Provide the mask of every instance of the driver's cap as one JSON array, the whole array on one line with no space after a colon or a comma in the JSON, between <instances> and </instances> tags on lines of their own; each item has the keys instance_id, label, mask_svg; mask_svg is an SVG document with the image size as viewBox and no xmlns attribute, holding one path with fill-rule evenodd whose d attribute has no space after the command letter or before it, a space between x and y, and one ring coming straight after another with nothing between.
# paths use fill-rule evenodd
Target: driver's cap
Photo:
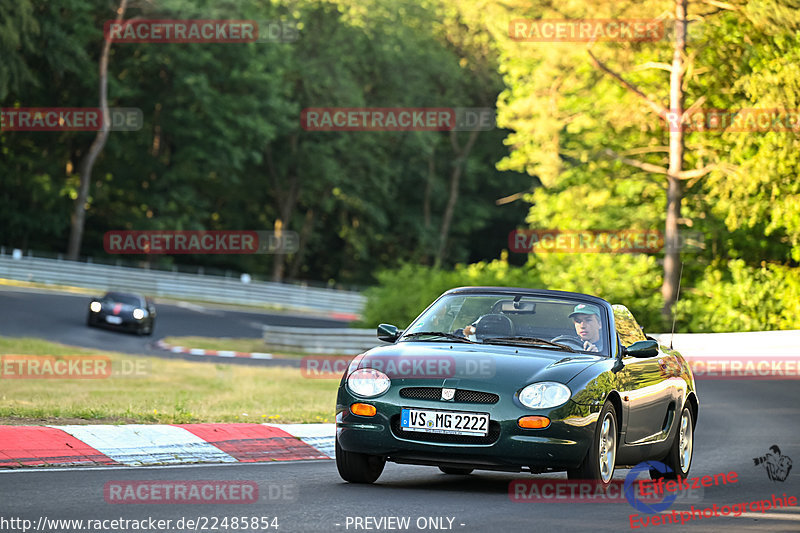
<instances>
[{"instance_id":1,"label":"driver's cap","mask_svg":"<svg viewBox=\"0 0 800 533\"><path fill-rule=\"evenodd\" d=\"M585 304L579 304L574 307L573 312L569 316L571 319L574 315L581 314L594 314L600 318L600 313L597 307L591 305Z\"/></svg>"}]
</instances>

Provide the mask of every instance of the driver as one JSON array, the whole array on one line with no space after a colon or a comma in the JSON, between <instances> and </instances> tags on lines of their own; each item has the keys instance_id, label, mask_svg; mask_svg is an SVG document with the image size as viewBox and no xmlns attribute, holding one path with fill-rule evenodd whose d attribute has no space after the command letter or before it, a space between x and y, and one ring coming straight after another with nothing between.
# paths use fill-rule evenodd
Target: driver
<instances>
[{"instance_id":1,"label":"driver","mask_svg":"<svg viewBox=\"0 0 800 533\"><path fill-rule=\"evenodd\" d=\"M579 304L574 307L573 311L569 316L573 321L575 328L577 334L583 342L583 347L584 351L597 352L604 350L603 339L601 335L602 324L600 318L599 310L594 306L583 304Z\"/></svg>"}]
</instances>

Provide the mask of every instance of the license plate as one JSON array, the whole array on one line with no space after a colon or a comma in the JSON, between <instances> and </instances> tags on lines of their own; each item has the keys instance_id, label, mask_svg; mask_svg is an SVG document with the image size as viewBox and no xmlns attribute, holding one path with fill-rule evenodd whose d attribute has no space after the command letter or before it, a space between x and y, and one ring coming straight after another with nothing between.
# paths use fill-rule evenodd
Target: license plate
<instances>
[{"instance_id":1,"label":"license plate","mask_svg":"<svg viewBox=\"0 0 800 533\"><path fill-rule=\"evenodd\" d=\"M488 436L489 414L481 413L445 411L403 408L401 412L401 426L403 430L407 431L474 436Z\"/></svg>"},{"instance_id":2,"label":"license plate","mask_svg":"<svg viewBox=\"0 0 800 533\"><path fill-rule=\"evenodd\" d=\"M122 323L122 318L117 316L106 316L106 319L107 323L114 324L118 325Z\"/></svg>"}]
</instances>

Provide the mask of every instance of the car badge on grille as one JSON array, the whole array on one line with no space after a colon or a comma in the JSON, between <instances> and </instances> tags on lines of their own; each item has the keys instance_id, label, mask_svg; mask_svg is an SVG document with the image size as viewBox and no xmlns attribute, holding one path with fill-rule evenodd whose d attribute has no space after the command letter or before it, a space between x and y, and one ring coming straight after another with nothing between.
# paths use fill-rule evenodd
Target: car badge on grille
<instances>
[{"instance_id":1,"label":"car badge on grille","mask_svg":"<svg viewBox=\"0 0 800 533\"><path fill-rule=\"evenodd\" d=\"M456 390L457 389L451 388L443 388L441 392L441 400L446 401L453 400Z\"/></svg>"}]
</instances>

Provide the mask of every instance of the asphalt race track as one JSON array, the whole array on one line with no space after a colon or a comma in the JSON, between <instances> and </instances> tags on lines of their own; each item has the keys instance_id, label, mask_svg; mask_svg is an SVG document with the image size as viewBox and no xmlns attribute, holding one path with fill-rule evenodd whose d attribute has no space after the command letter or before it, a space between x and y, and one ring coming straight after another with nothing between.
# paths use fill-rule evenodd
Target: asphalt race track
<instances>
[{"instance_id":1,"label":"asphalt race track","mask_svg":"<svg viewBox=\"0 0 800 533\"><path fill-rule=\"evenodd\" d=\"M345 322L320 317L220 309L191 303L168 304L156 302L158 316L153 336L140 336L128 332L86 327L86 318L90 296L28 289L12 289L0 288L0 336L19 337L33 337L75 346L134 354L142 354L193 360L209 360L210 357L172 354L153 346L156 340L169 336L185 336L261 338L261 324L306 327L347 327ZM244 364L286 364L278 360L258 360L231 358L229 362Z\"/></svg>"},{"instance_id":2,"label":"asphalt race track","mask_svg":"<svg viewBox=\"0 0 800 533\"><path fill-rule=\"evenodd\" d=\"M389 464L377 484L370 486L349 485L340 481L333 461L131 468L86 468L67 470L0 471L0 516L30 519L35 526L39 519L172 519L174 525L167 531L190 531L173 527L178 518L277 517L280 532L377 530L373 521L359 523L363 526L356 529L355 517L410 517L407 531L438 531L431 524L443 525L445 531L483 532L631 531L629 515L639 512L626 502L514 503L508 496L509 482L516 478L531 479L565 477L561 474L531 476L488 472L478 472L466 477L446 476L433 467L405 466ZM800 426L799 383L795 381L698 381L701 403L691 478L733 471L738 474L738 483L704 489L686 501L676 501L671 508L677 511L760 500L769 499L774 495L800 496L800 466L793 469L784 482L769 480L763 466L755 466L753 458L764 455L772 445L778 444L783 455L800 461ZM155 480L227 480L250 481L258 484L259 501L249 504L108 504L103 496L105 483ZM680 525L650 525L646 531L800 531L800 507L726 517L706 518ZM628 470L621 470L614 477L623 479ZM427 522L428 518L444 517L441 522ZM53 533L74 529L50 529ZM217 531L237 531L231 527Z\"/></svg>"},{"instance_id":3,"label":"asphalt race track","mask_svg":"<svg viewBox=\"0 0 800 533\"><path fill-rule=\"evenodd\" d=\"M132 467L0 470L0 533L22 531L20 522L2 522L9 519L30 519L33 527L42 519L113 520L173 520L166 529L124 529L110 525L93 531L268 531L273 529L220 526L222 519L262 517L277 518L278 532L331 531L449 531L480 532L632 531L629 515L648 516L634 509L628 502L513 502L509 496L509 483L515 479L565 478L563 474L537 475L478 472L466 477L442 475L436 468L389 464L376 485L358 486L341 482L333 461L313 461L159 467ZM703 489L673 503L671 510L682 511L770 499L784 495L800 498L800 466L795 466L784 481L770 481L764 467L754 465L753 459L764 455L776 444L784 456L800 462L800 381L700 380L696 383L701 403L691 477L737 472L737 483ZM70 345L179 358L151 346L154 340L168 336L260 337L260 323L325 327L342 326L341 322L319 318L212 309L192 304L158 304L158 323L152 338L85 327L87 296L29 290L0 290L0 335L37 337ZM103 493L107 482L154 481L245 481L257 484L259 496L257 503L219 503L123 504L107 502ZM638 531L800 531L800 506L784 509L694 520L682 524L652 525ZM74 527L43 527L37 530L48 533L80 531ZM202 522L190 527L174 525L180 518ZM377 522L391 517L408 518L407 522ZM614 477L622 480L629 471L620 469Z\"/></svg>"}]
</instances>

